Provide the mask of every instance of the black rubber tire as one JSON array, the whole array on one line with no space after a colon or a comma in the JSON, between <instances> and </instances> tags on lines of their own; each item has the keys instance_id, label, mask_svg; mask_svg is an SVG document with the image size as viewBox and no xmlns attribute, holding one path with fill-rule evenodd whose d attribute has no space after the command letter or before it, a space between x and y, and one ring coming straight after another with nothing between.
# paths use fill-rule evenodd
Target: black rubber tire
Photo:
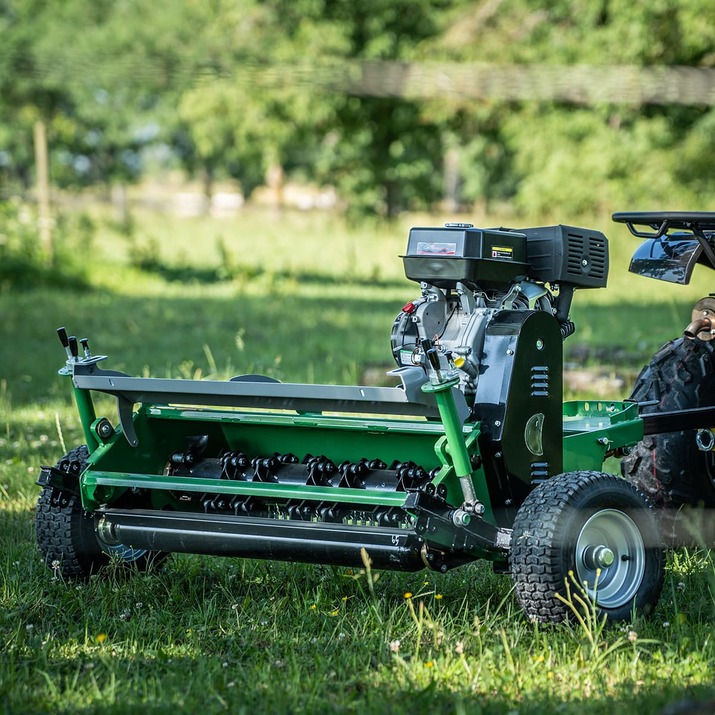
<instances>
[{"instance_id":1,"label":"black rubber tire","mask_svg":"<svg viewBox=\"0 0 715 715\"><path fill-rule=\"evenodd\" d=\"M96 536L94 515L83 509L79 497L50 487L43 487L37 503L35 518L37 544L44 561L53 572L65 579L72 580L84 580L109 564L113 557L130 567L142 571L158 566L168 555L120 546L104 547ZM88 449L83 445L72 450L57 463L56 468L78 477L87 465Z\"/></svg>"},{"instance_id":2,"label":"black rubber tire","mask_svg":"<svg viewBox=\"0 0 715 715\"><path fill-rule=\"evenodd\" d=\"M648 436L634 448L630 455L622 460L622 474L650 499L659 511L660 521L667 540L673 545L697 543L710 544L715 538L715 522L712 511L715 507L715 452L701 452L695 442L696 430L687 430ZM641 372L631 394L631 399L641 402L658 401L654 405L643 408L642 412L669 411L715 405L715 343L682 338L665 344ZM690 507L704 507L703 511L692 511Z\"/></svg>"},{"instance_id":3,"label":"black rubber tire","mask_svg":"<svg viewBox=\"0 0 715 715\"><path fill-rule=\"evenodd\" d=\"M561 622L574 618L574 610L557 597L567 598L567 580L572 594L584 595L579 587L585 588L591 600L595 599L598 612L615 621L630 619L634 608L645 614L655 607L663 586L665 553L654 510L645 497L624 479L615 475L588 471L577 471L556 476L539 485L526 499L517 514L513 527L510 564L517 600L530 620L538 622ZM602 560L604 546L610 555L611 565L593 563L596 552Z\"/></svg>"}]
</instances>

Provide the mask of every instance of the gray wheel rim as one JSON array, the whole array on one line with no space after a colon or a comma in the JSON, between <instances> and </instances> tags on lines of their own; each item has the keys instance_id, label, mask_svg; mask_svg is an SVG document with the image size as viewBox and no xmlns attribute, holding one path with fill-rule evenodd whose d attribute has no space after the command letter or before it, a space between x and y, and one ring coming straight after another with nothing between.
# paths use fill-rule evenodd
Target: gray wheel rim
<instances>
[{"instance_id":1,"label":"gray wheel rim","mask_svg":"<svg viewBox=\"0 0 715 715\"><path fill-rule=\"evenodd\" d=\"M105 528L105 522L103 518L95 523L95 535L102 551L109 556L128 563L132 563L137 561L149 553L149 549L139 549L120 543L114 538L114 534L110 527L109 529Z\"/></svg>"},{"instance_id":2,"label":"gray wheel rim","mask_svg":"<svg viewBox=\"0 0 715 715\"><path fill-rule=\"evenodd\" d=\"M590 598L603 608L618 608L632 600L638 591L643 579L645 568L645 548L642 536L636 524L627 514L615 509L604 509L593 514L583 526L576 541L575 557L578 580L585 586Z\"/></svg>"}]
</instances>

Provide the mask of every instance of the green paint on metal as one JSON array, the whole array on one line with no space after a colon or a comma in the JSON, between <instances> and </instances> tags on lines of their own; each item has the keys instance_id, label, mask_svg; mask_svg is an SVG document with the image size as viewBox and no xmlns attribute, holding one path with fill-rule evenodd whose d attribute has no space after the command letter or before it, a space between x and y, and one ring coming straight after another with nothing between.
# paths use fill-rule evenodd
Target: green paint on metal
<instances>
[{"instance_id":1,"label":"green paint on metal","mask_svg":"<svg viewBox=\"0 0 715 715\"><path fill-rule=\"evenodd\" d=\"M97 488L130 488L185 492L191 492L248 496L279 500L294 499L317 501L325 501L373 506L402 507L407 496L407 492L400 492L347 488L236 481L205 478L172 477L124 472L109 472L88 469L81 478L83 492L95 495Z\"/></svg>"},{"instance_id":2,"label":"green paint on metal","mask_svg":"<svg viewBox=\"0 0 715 715\"><path fill-rule=\"evenodd\" d=\"M86 444L90 453L94 452L100 444L90 426L97 420L94 406L91 395L89 391L73 388L76 402Z\"/></svg>"},{"instance_id":3,"label":"green paint on metal","mask_svg":"<svg viewBox=\"0 0 715 715\"><path fill-rule=\"evenodd\" d=\"M454 466L457 477L471 476L472 469L467 450L464 442L462 426L458 416L451 389L458 384L459 380L455 378L438 384L425 383L421 388L423 392L434 395L438 406L447 441L448 451Z\"/></svg>"},{"instance_id":4,"label":"green paint on metal","mask_svg":"<svg viewBox=\"0 0 715 715\"><path fill-rule=\"evenodd\" d=\"M448 498L452 499L457 487L465 500L467 496L457 480L464 479L469 481L477 498L485 507L484 518L493 524L493 512L483 470L479 470L479 478L475 481L475 471L470 458L470 452L476 453L478 449L477 440L480 432L478 426L474 426L465 439L464 429L458 415L451 389L460 382L457 378L437 384L428 383L422 386L422 391L435 396L445 434L445 438L436 445L437 454L443 462L447 459L453 466L455 480L449 480Z\"/></svg>"},{"instance_id":5,"label":"green paint on metal","mask_svg":"<svg viewBox=\"0 0 715 715\"><path fill-rule=\"evenodd\" d=\"M587 470L600 470L608 453L618 449L634 445L643 438L643 423L638 414L638 407L637 403L586 401L572 401L563 404L563 417L564 436L563 445L564 471Z\"/></svg>"},{"instance_id":6,"label":"green paint on metal","mask_svg":"<svg viewBox=\"0 0 715 715\"><path fill-rule=\"evenodd\" d=\"M240 450L251 457L272 455L276 452L295 454L301 460L307 455L323 455L337 463L367 459L380 459L389 465L395 460L403 462L412 461L429 471L440 464L434 452L434 444L445 433L441 422L393 419L344 417L313 415L309 419L296 413L246 412L223 410L193 409L189 410L170 407L144 407L136 414L134 424L139 441L139 449L117 453L117 458L101 464L100 468L111 471L162 472L161 460L166 461L171 453L184 450L188 436L205 434L209 436L209 449L205 456L215 456L222 451ZM135 467L138 452L151 452L153 468Z\"/></svg>"},{"instance_id":7,"label":"green paint on metal","mask_svg":"<svg viewBox=\"0 0 715 715\"><path fill-rule=\"evenodd\" d=\"M471 473L472 480L478 500L484 505L485 509L483 517L486 521L493 524L495 523L485 472L479 459L480 466ZM479 424L477 424L465 440L465 445L470 455L473 454L478 454L478 441L480 434Z\"/></svg>"},{"instance_id":8,"label":"green paint on metal","mask_svg":"<svg viewBox=\"0 0 715 715\"><path fill-rule=\"evenodd\" d=\"M305 415L292 412L287 413L228 410L219 410L208 408L194 408L190 409L161 406L143 406L138 412L147 416L171 420L185 420L242 424L252 424L306 427L320 427L338 430L357 431L387 431L393 433L416 434L421 435L430 434L440 436L444 431L441 423L420 418L411 419L313 414L309 418Z\"/></svg>"}]
</instances>

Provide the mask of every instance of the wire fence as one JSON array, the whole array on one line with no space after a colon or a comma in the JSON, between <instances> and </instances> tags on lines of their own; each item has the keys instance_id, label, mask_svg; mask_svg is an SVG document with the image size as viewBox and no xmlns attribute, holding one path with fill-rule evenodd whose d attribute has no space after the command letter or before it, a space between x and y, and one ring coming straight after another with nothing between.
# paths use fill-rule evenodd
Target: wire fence
<instances>
[{"instance_id":1,"label":"wire fence","mask_svg":"<svg viewBox=\"0 0 715 715\"><path fill-rule=\"evenodd\" d=\"M618 104L637 106L646 105L678 105L711 106L715 104L715 68L676 66L517 64L338 60L315 60L286 64L269 64L245 61L231 67L171 59L107 58L87 56L81 52L69 51L58 57L28 59L21 55L4 56L13 71L38 78L75 78L99 86L119 81L124 84L151 82L157 84L209 82L220 77L226 86L269 89L297 89L362 96L403 98L414 100L442 99L453 100L551 101L581 105ZM0 61L4 53L0 47Z\"/></svg>"}]
</instances>

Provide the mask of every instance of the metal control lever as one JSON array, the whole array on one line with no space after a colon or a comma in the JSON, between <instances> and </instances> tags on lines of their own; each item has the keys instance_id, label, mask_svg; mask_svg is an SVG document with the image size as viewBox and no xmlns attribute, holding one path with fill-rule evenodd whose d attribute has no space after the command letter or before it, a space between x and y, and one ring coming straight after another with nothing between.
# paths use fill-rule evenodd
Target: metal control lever
<instances>
[{"instance_id":1,"label":"metal control lever","mask_svg":"<svg viewBox=\"0 0 715 715\"><path fill-rule=\"evenodd\" d=\"M443 380L438 348L434 347L434 343L428 339L424 339L421 343L428 364L432 369L434 373L432 380L440 384Z\"/></svg>"},{"instance_id":2,"label":"metal control lever","mask_svg":"<svg viewBox=\"0 0 715 715\"><path fill-rule=\"evenodd\" d=\"M72 360L72 354L69 345L69 339L65 327L61 327L57 329L57 333L60 341L66 352L68 360Z\"/></svg>"},{"instance_id":3,"label":"metal control lever","mask_svg":"<svg viewBox=\"0 0 715 715\"><path fill-rule=\"evenodd\" d=\"M75 370L83 365L86 368L92 368L98 363L106 359L105 355L93 355L90 350L88 342L88 338L82 338L78 340L75 336L68 336L65 326L57 329L58 337L67 354L67 361L58 372L60 375L73 375ZM80 346L82 350L82 355L80 358Z\"/></svg>"}]
</instances>

